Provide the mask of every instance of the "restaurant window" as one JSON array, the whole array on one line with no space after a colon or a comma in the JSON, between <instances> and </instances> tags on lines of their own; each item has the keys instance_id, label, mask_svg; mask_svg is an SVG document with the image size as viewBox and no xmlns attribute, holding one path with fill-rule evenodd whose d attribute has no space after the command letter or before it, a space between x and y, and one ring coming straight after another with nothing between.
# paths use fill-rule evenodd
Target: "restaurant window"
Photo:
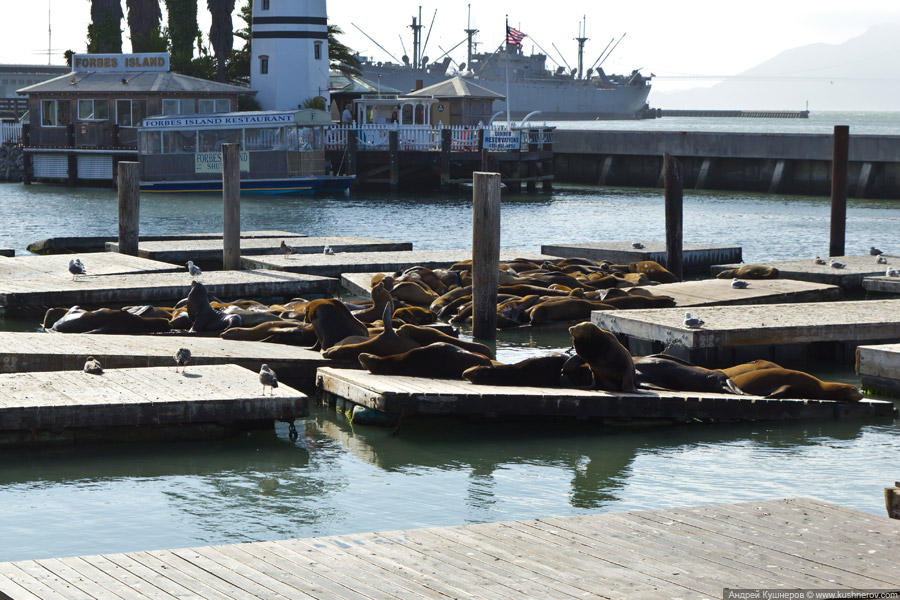
<instances>
[{"instance_id":1,"label":"restaurant window","mask_svg":"<svg viewBox=\"0 0 900 600\"><path fill-rule=\"evenodd\" d=\"M195 114L194 101L193 99L173 99L170 98L162 100L162 114L165 115L191 114Z\"/></svg>"},{"instance_id":2,"label":"restaurant window","mask_svg":"<svg viewBox=\"0 0 900 600\"><path fill-rule=\"evenodd\" d=\"M230 112L230 100L226 99L198 99L198 112L202 114L221 113Z\"/></svg>"},{"instance_id":3,"label":"restaurant window","mask_svg":"<svg viewBox=\"0 0 900 600\"><path fill-rule=\"evenodd\" d=\"M161 137L161 133L157 131L140 131L138 137L138 146L139 152L143 155L153 155L160 154Z\"/></svg>"},{"instance_id":4,"label":"restaurant window","mask_svg":"<svg viewBox=\"0 0 900 600\"><path fill-rule=\"evenodd\" d=\"M233 143L240 144L240 149L243 150L243 133L240 128L235 130L201 130L199 133L199 152L216 152L221 151L222 144L227 143Z\"/></svg>"},{"instance_id":5,"label":"restaurant window","mask_svg":"<svg viewBox=\"0 0 900 600\"><path fill-rule=\"evenodd\" d=\"M95 99L78 99L78 120L109 120L109 115L108 100Z\"/></svg>"},{"instance_id":6,"label":"restaurant window","mask_svg":"<svg viewBox=\"0 0 900 600\"><path fill-rule=\"evenodd\" d=\"M56 100L41 100L41 126L58 126L60 121L58 117L58 106L59 102Z\"/></svg>"},{"instance_id":7,"label":"restaurant window","mask_svg":"<svg viewBox=\"0 0 900 600\"><path fill-rule=\"evenodd\" d=\"M163 153L170 154L193 153L195 150L195 143L196 133L193 131L164 131L162 137Z\"/></svg>"},{"instance_id":8,"label":"restaurant window","mask_svg":"<svg viewBox=\"0 0 900 600\"><path fill-rule=\"evenodd\" d=\"M136 127L140 126L143 120L147 115L147 105L146 100L135 100L121 99L116 101L116 123L121 127Z\"/></svg>"},{"instance_id":9,"label":"restaurant window","mask_svg":"<svg viewBox=\"0 0 900 600\"><path fill-rule=\"evenodd\" d=\"M268 65L269 61L267 55L262 55L259 57L259 61L260 74L265 75L263 74L268 74Z\"/></svg>"}]
</instances>

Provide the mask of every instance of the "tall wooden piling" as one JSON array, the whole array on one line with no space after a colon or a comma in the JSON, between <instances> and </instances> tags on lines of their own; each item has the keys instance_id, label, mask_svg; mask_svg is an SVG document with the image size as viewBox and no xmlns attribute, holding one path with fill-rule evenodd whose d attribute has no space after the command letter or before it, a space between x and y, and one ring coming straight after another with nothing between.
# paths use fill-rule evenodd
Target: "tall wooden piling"
<instances>
[{"instance_id":1,"label":"tall wooden piling","mask_svg":"<svg viewBox=\"0 0 900 600\"><path fill-rule=\"evenodd\" d=\"M833 144L831 205L830 256L843 256L845 251L846 207L848 184L849 126L843 125L834 125Z\"/></svg>"},{"instance_id":2,"label":"tall wooden piling","mask_svg":"<svg viewBox=\"0 0 900 600\"><path fill-rule=\"evenodd\" d=\"M357 175L357 162L358 142L356 130L349 130L347 133L347 175Z\"/></svg>"},{"instance_id":3,"label":"tall wooden piling","mask_svg":"<svg viewBox=\"0 0 900 600\"><path fill-rule=\"evenodd\" d=\"M900 481L895 482L895 487L891 488L884 488L886 508L889 517L893 519L900 519Z\"/></svg>"},{"instance_id":4,"label":"tall wooden piling","mask_svg":"<svg viewBox=\"0 0 900 600\"><path fill-rule=\"evenodd\" d=\"M396 191L399 186L399 131L393 130L388 132L389 146L389 186L392 191Z\"/></svg>"},{"instance_id":5,"label":"tall wooden piling","mask_svg":"<svg viewBox=\"0 0 900 600\"><path fill-rule=\"evenodd\" d=\"M472 252L473 337L490 341L496 339L497 295L499 272L500 230L500 173L474 172L473 177L473 241Z\"/></svg>"},{"instance_id":6,"label":"tall wooden piling","mask_svg":"<svg viewBox=\"0 0 900 600\"><path fill-rule=\"evenodd\" d=\"M240 270L240 160L239 145L232 143L222 144L223 210L223 270Z\"/></svg>"},{"instance_id":7,"label":"tall wooden piling","mask_svg":"<svg viewBox=\"0 0 900 600\"><path fill-rule=\"evenodd\" d=\"M683 229L683 185L681 167L679 161L666 152L664 156L665 210L666 232L666 268L681 280L683 277L682 237Z\"/></svg>"},{"instance_id":8,"label":"tall wooden piling","mask_svg":"<svg viewBox=\"0 0 900 600\"><path fill-rule=\"evenodd\" d=\"M441 151L440 166L441 170L440 179L440 188L445 189L449 186L450 178L450 154L452 146L452 131L449 129L441 129Z\"/></svg>"},{"instance_id":9,"label":"tall wooden piling","mask_svg":"<svg viewBox=\"0 0 900 600\"><path fill-rule=\"evenodd\" d=\"M139 163L133 162L119 161L117 167L118 205L118 252L134 256L138 254L140 205L139 186Z\"/></svg>"}]
</instances>

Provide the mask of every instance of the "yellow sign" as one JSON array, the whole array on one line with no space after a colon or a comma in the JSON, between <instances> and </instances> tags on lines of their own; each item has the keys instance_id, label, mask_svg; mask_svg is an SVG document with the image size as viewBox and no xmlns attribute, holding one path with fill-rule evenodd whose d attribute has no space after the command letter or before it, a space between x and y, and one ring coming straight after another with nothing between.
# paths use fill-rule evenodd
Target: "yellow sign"
<instances>
[{"instance_id":1,"label":"yellow sign","mask_svg":"<svg viewBox=\"0 0 900 600\"><path fill-rule=\"evenodd\" d=\"M195 173L199 174L204 173L222 173L222 152L205 152L203 153L195 153ZM249 157L249 153L245 151L239 152L240 168L240 172L250 172Z\"/></svg>"}]
</instances>

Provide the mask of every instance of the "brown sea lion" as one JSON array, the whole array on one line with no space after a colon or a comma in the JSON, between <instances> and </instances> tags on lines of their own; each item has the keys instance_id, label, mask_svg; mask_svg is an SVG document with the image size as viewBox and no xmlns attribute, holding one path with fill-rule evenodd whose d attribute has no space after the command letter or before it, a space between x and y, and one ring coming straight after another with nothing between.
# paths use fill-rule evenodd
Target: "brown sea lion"
<instances>
[{"instance_id":1,"label":"brown sea lion","mask_svg":"<svg viewBox=\"0 0 900 600\"><path fill-rule=\"evenodd\" d=\"M337 344L322 352L323 357L335 360L357 360L358 356L363 353L372 354L378 356L384 356L404 353L421 345L409 337L398 336L393 327L393 323L390 317L392 310L392 302L384 307L383 319L384 327L380 334L356 343L343 343Z\"/></svg>"},{"instance_id":2,"label":"brown sea lion","mask_svg":"<svg viewBox=\"0 0 900 600\"><path fill-rule=\"evenodd\" d=\"M353 316L344 304L337 299L322 298L311 301L307 309L307 320L312 326L317 336L318 342L317 346L322 350L326 350L341 340L352 335L364 336L368 337L368 330L366 325Z\"/></svg>"},{"instance_id":3,"label":"brown sea lion","mask_svg":"<svg viewBox=\"0 0 900 600\"><path fill-rule=\"evenodd\" d=\"M430 310L440 315L443 309L448 305L462 297L471 295L471 287L457 287L447 292L436 299L429 306Z\"/></svg>"},{"instance_id":4,"label":"brown sea lion","mask_svg":"<svg viewBox=\"0 0 900 600\"><path fill-rule=\"evenodd\" d=\"M52 328L55 323L69 312L70 308L54 307L48 309L45 313L42 323L42 327L48 330Z\"/></svg>"},{"instance_id":5,"label":"brown sea lion","mask_svg":"<svg viewBox=\"0 0 900 600\"><path fill-rule=\"evenodd\" d=\"M610 305L619 310L658 308L671 307L675 305L674 299L669 296L654 296L629 295L621 297L607 297L602 300L603 303Z\"/></svg>"},{"instance_id":6,"label":"brown sea lion","mask_svg":"<svg viewBox=\"0 0 900 600\"><path fill-rule=\"evenodd\" d=\"M647 260L630 263L628 267L629 271L633 273L641 273L646 275L649 280L661 283L673 283L681 281L676 276L660 264L654 261Z\"/></svg>"},{"instance_id":7,"label":"brown sea lion","mask_svg":"<svg viewBox=\"0 0 900 600\"><path fill-rule=\"evenodd\" d=\"M633 359L629 352L618 340L615 335L601 328L589 321L585 321L569 328L576 354L587 361L593 374L595 388L610 391L636 392L636 372Z\"/></svg>"},{"instance_id":8,"label":"brown sea lion","mask_svg":"<svg viewBox=\"0 0 900 600\"><path fill-rule=\"evenodd\" d=\"M463 378L474 384L507 386L550 387L559 387L562 366L569 359L567 355L555 353L543 356L529 358L513 364L499 364L470 367L462 373Z\"/></svg>"},{"instance_id":9,"label":"brown sea lion","mask_svg":"<svg viewBox=\"0 0 900 600\"><path fill-rule=\"evenodd\" d=\"M437 315L433 312L427 309L417 306L409 306L396 309L393 314L393 318L410 324L421 325L427 325L437 321Z\"/></svg>"},{"instance_id":10,"label":"brown sea lion","mask_svg":"<svg viewBox=\"0 0 900 600\"><path fill-rule=\"evenodd\" d=\"M128 334L135 334L154 333L170 331L171 327L168 318L146 318L138 316L123 310L104 308L92 311L85 310L78 306L72 306L66 314L54 322L50 330L64 333Z\"/></svg>"},{"instance_id":11,"label":"brown sea lion","mask_svg":"<svg viewBox=\"0 0 900 600\"><path fill-rule=\"evenodd\" d=\"M420 282L412 281L402 281L395 284L390 291L390 295L395 299L403 302L420 306L428 306L439 297L435 292L426 290Z\"/></svg>"},{"instance_id":12,"label":"brown sea lion","mask_svg":"<svg viewBox=\"0 0 900 600\"><path fill-rule=\"evenodd\" d=\"M495 353L487 346L478 342L460 339L433 327L408 324L404 324L397 331L400 336L408 337L412 339L422 346L438 342L449 343L460 347L466 350L493 358Z\"/></svg>"},{"instance_id":13,"label":"brown sea lion","mask_svg":"<svg viewBox=\"0 0 900 600\"><path fill-rule=\"evenodd\" d=\"M864 397L857 387L851 384L832 382L824 382L815 377L804 372L781 368L769 368L756 370L737 375L731 379L744 393L772 398L816 399L842 401L858 401Z\"/></svg>"},{"instance_id":14,"label":"brown sea lion","mask_svg":"<svg viewBox=\"0 0 900 600\"><path fill-rule=\"evenodd\" d=\"M594 377L590 366L585 359L577 355L575 355L568 358L561 368L560 381L560 386L582 389L591 389L594 384Z\"/></svg>"},{"instance_id":15,"label":"brown sea lion","mask_svg":"<svg viewBox=\"0 0 900 600\"><path fill-rule=\"evenodd\" d=\"M736 269L730 269L722 271L715 276L719 279L730 279L734 278L745 279L774 279L779 277L779 272L777 268L763 265L743 265Z\"/></svg>"},{"instance_id":16,"label":"brown sea lion","mask_svg":"<svg viewBox=\"0 0 900 600\"><path fill-rule=\"evenodd\" d=\"M262 340L264 342L306 347L312 347L317 343L318 339L311 324L307 323L297 323L292 327L273 328L270 332L270 335Z\"/></svg>"},{"instance_id":17,"label":"brown sea lion","mask_svg":"<svg viewBox=\"0 0 900 600\"><path fill-rule=\"evenodd\" d=\"M750 362L737 365L719 370L725 373L727 376L732 378L751 371L770 368L781 368L781 366L773 362L762 360L755 360Z\"/></svg>"},{"instance_id":18,"label":"brown sea lion","mask_svg":"<svg viewBox=\"0 0 900 600\"><path fill-rule=\"evenodd\" d=\"M219 337L223 339L247 341L261 341L271 336L275 330L284 329L292 329L298 326L298 322L291 320L279 320L263 322L251 327L232 327L222 332Z\"/></svg>"},{"instance_id":19,"label":"brown sea lion","mask_svg":"<svg viewBox=\"0 0 900 600\"><path fill-rule=\"evenodd\" d=\"M378 282L371 288L371 297L373 301L372 305L365 309L357 311L352 311L352 314L360 321L364 323L371 323L382 318L385 306L392 301L391 293L385 286L383 282Z\"/></svg>"},{"instance_id":20,"label":"brown sea lion","mask_svg":"<svg viewBox=\"0 0 900 600\"><path fill-rule=\"evenodd\" d=\"M462 373L467 369L474 366L492 364L491 359L484 355L471 352L452 344L441 342L437 342L398 354L381 357L370 354L360 354L358 358L361 365L373 374L396 375L435 378L462 378Z\"/></svg>"},{"instance_id":21,"label":"brown sea lion","mask_svg":"<svg viewBox=\"0 0 900 600\"><path fill-rule=\"evenodd\" d=\"M410 281L423 284L427 290L433 292L438 296L444 294L447 290L447 286L441 279L432 269L421 266L415 266L406 269L396 278L398 282Z\"/></svg>"},{"instance_id":22,"label":"brown sea lion","mask_svg":"<svg viewBox=\"0 0 900 600\"><path fill-rule=\"evenodd\" d=\"M125 307L123 310L144 318L163 318L169 320L172 318L173 309L167 309L150 305L143 305L141 306L135 306Z\"/></svg>"},{"instance_id":23,"label":"brown sea lion","mask_svg":"<svg viewBox=\"0 0 900 600\"><path fill-rule=\"evenodd\" d=\"M529 319L526 311L541 301L539 295L526 295L528 296L510 299L498 304L497 311L498 315L521 324L527 323Z\"/></svg>"},{"instance_id":24,"label":"brown sea lion","mask_svg":"<svg viewBox=\"0 0 900 600\"><path fill-rule=\"evenodd\" d=\"M535 326L553 322L579 320L588 319L593 310L614 310L613 306L602 302L587 299L566 297L559 299L553 299L537 304L530 309L530 323Z\"/></svg>"},{"instance_id":25,"label":"brown sea lion","mask_svg":"<svg viewBox=\"0 0 900 600\"><path fill-rule=\"evenodd\" d=\"M721 371L703 368L670 356L658 354L634 358L634 363L639 383L652 385L671 390L738 394L742 393L727 375Z\"/></svg>"}]
</instances>

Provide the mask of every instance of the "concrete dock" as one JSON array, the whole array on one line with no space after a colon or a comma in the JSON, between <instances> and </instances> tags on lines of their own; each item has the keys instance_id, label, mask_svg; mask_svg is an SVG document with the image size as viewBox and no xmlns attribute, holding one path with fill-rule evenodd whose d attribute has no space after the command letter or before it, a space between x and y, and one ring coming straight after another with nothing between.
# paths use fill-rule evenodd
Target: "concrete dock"
<instances>
[{"instance_id":1,"label":"concrete dock","mask_svg":"<svg viewBox=\"0 0 900 600\"><path fill-rule=\"evenodd\" d=\"M893 344L858 346L856 360L856 371L860 378L862 388L868 391L884 393L894 396L900 396L900 343Z\"/></svg>"},{"instance_id":2,"label":"concrete dock","mask_svg":"<svg viewBox=\"0 0 900 600\"><path fill-rule=\"evenodd\" d=\"M298 255L313 254L322 254L327 245L336 253L407 251L412 249L412 243L362 237L287 237L285 238L262 238L242 239L240 246L241 255L283 255L280 246L281 241L292 247ZM200 265L221 264L223 257L223 247L221 238L213 239L174 241L139 242L137 256L182 265L189 259ZM118 252L118 242L111 242L105 246L109 252Z\"/></svg>"},{"instance_id":3,"label":"concrete dock","mask_svg":"<svg viewBox=\"0 0 900 600\"><path fill-rule=\"evenodd\" d=\"M863 281L863 287L866 291L867 297L871 297L900 296L900 277L890 277L883 274L879 276L865 277ZM900 257L895 261L896 267L894 268L900 269Z\"/></svg>"},{"instance_id":4,"label":"concrete dock","mask_svg":"<svg viewBox=\"0 0 900 600\"><path fill-rule=\"evenodd\" d=\"M47 280L52 279L71 280L73 276L68 270L70 260L77 259L81 260L86 270L87 276L158 273L186 271L184 266L157 261L144 258L109 252L57 255L22 256L10 258L0 258L0 281L21 280Z\"/></svg>"},{"instance_id":5,"label":"concrete dock","mask_svg":"<svg viewBox=\"0 0 900 600\"><path fill-rule=\"evenodd\" d=\"M458 262L472 259L472 250L420 250L418 251L372 252L357 252L337 253L333 255L310 254L287 256L242 256L242 267L249 269L272 269L330 277L340 278L343 273L354 273L393 272L415 266L421 266L431 268L446 268ZM522 258L534 261L555 260L556 257L519 250L500 250L500 261Z\"/></svg>"},{"instance_id":6,"label":"concrete dock","mask_svg":"<svg viewBox=\"0 0 900 600\"><path fill-rule=\"evenodd\" d=\"M773 400L752 396L708 393L642 390L637 393L616 393L593 390L476 385L463 380L439 380L413 377L374 375L365 370L324 367L318 370L317 389L320 398L332 405L343 401L345 409L357 413L354 405L396 418L435 417L460 417L484 419L541 418L587 420L607 425L669 422L673 423L811 419L818 418L892 418L895 412L894 403L879 401L842 402L802 399Z\"/></svg>"},{"instance_id":7,"label":"concrete dock","mask_svg":"<svg viewBox=\"0 0 900 600\"><path fill-rule=\"evenodd\" d=\"M71 306L96 307L129 304L154 304L165 303L170 306L187 297L191 287L191 276L185 271L176 273L161 273L81 276L76 282L66 278L15 280L0 280L0 306L11 312L25 312L35 309L43 310L50 306ZM200 279L210 294L224 301L251 298L291 298L307 294L329 294L338 291L339 283L337 279L268 270L249 271L205 271Z\"/></svg>"},{"instance_id":8,"label":"concrete dock","mask_svg":"<svg viewBox=\"0 0 900 600\"><path fill-rule=\"evenodd\" d=\"M779 271L779 278L792 279L840 286L846 290L862 290L864 278L869 277L883 275L886 269L886 265L876 263L876 256L868 255L833 257L838 261L844 264L844 268L834 268L829 265L829 257L822 257L826 264L820 265L815 263L814 258L796 260L755 263L767 266L776 267ZM711 271L714 276L723 270L739 268L742 264L721 264L712 266ZM888 256L887 259L900 265L900 257L894 257Z\"/></svg>"},{"instance_id":9,"label":"concrete dock","mask_svg":"<svg viewBox=\"0 0 900 600\"><path fill-rule=\"evenodd\" d=\"M647 355L663 351L702 366L714 368L731 366L748 360L765 359L787 365L796 364L815 357L852 363L856 345L892 342L900 339L900 300L867 300L818 303L707 307L691 311L692 316L705 321L698 329L683 326L685 311L680 309L649 309L637 311L594 311L591 320L599 326L616 334L634 355Z\"/></svg>"},{"instance_id":10,"label":"concrete dock","mask_svg":"<svg viewBox=\"0 0 900 600\"><path fill-rule=\"evenodd\" d=\"M273 396L263 396L257 373L236 365L191 366L186 374L176 373L173 368L114 369L104 366L103 374L95 375L81 371L68 371L2 374L0 380L0 445L27 445L43 443L69 443L116 440L129 441L159 437L170 439L217 436L244 428L274 427L275 420L291 421L308 416L308 398L288 385L281 385L273 391Z\"/></svg>"},{"instance_id":11,"label":"concrete dock","mask_svg":"<svg viewBox=\"0 0 900 600\"><path fill-rule=\"evenodd\" d=\"M70 237L57 237L37 241L28 245L28 250L36 254L87 252L100 252L105 251L106 243L110 242L117 243L118 239L116 236L74 236ZM139 242L166 241L177 241L211 239L222 240L223 232L204 233L169 234L159 235L139 235ZM274 230L267 230L263 231L241 231L241 239L305 237L305 234Z\"/></svg>"},{"instance_id":12,"label":"concrete dock","mask_svg":"<svg viewBox=\"0 0 900 600\"><path fill-rule=\"evenodd\" d=\"M666 242L636 240L630 241L614 241L590 243L546 245L541 246L542 253L558 257L578 257L598 261L607 261L617 264L628 264L634 262L649 260L666 265ZM738 246L720 246L683 243L682 259L684 272L693 273L709 273L711 265L727 263L740 263L742 259L742 248ZM644 248L636 249L631 245L635 242L643 243Z\"/></svg>"},{"instance_id":13,"label":"concrete dock","mask_svg":"<svg viewBox=\"0 0 900 600\"><path fill-rule=\"evenodd\" d=\"M155 600L182 598L229 600L271 599L358 600L423 598L434 599L512 600L521 598L676 599L721 599L725 590L896 590L900 585L900 570L895 559L900 552L900 522L813 499L783 499L735 504L549 518L200 547L0 563L0 598L8 600L112 599Z\"/></svg>"}]
</instances>

